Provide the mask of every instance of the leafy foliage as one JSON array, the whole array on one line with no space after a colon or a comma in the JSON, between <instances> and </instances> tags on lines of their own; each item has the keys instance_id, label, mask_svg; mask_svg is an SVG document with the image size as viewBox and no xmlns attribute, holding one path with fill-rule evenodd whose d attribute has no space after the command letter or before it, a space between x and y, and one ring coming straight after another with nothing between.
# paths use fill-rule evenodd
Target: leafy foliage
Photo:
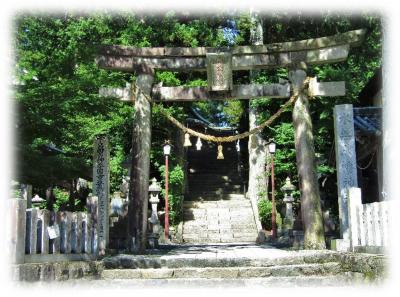
<instances>
[{"instance_id":1,"label":"leafy foliage","mask_svg":"<svg viewBox=\"0 0 400 297\"><path fill-rule=\"evenodd\" d=\"M62 207L64 208L68 207L69 199L69 193L57 187L56 186L53 190L54 195L56 199L55 203L54 204L54 210L57 211Z\"/></svg>"},{"instance_id":2,"label":"leafy foliage","mask_svg":"<svg viewBox=\"0 0 400 297\"><path fill-rule=\"evenodd\" d=\"M111 146L111 191L117 190L124 172L121 163L128 155L131 148L133 105L110 98L102 98L97 95L100 86L122 86L136 78L133 74L99 69L94 61L97 46L103 44L115 44L140 47L151 46L219 47L227 45L222 29L230 19L236 21L238 34L235 38L236 45L248 44L252 24L248 13L232 14L220 13L212 16L170 12L163 15L139 15L129 12L114 15L102 14L81 15L69 13L62 15L18 15L15 19L14 43L15 51L15 93L17 142L15 147L18 163L17 180L42 188L81 176L90 179L94 136L101 133L108 134ZM335 104L348 103L357 103L358 94L381 64L381 22L378 16L369 14L354 15L349 13L341 14L323 12L318 16L306 15L300 12L286 12L262 14L265 43L284 42L330 35L355 29L366 28L367 34L363 46L352 48L349 57L345 62L310 67L307 72L311 76L317 76L319 81L346 80L347 96L335 98L317 98L310 103L321 188L328 200L336 201L336 182L333 153L333 108ZM272 126L263 131L264 139L274 138L278 145L275 157L277 189L283 182L289 174L293 183L298 186L291 114L287 111ZM212 122L224 125L242 125L241 130L246 129L246 104L242 101L212 101L208 102L163 104L171 114L183 122L192 106L199 108L204 116ZM161 146L165 139L173 139L173 144L180 140L176 130L161 114L156 105L152 110L152 124L151 175L161 178L163 159ZM177 156L171 155L171 219L175 222L179 221L183 182L182 175L183 161ZM164 86L206 86L206 73L156 72L156 83L162 82ZM250 101L259 111L259 122L269 118L284 102L278 99L263 98ZM287 79L288 69L262 70L253 80L257 83L277 82L281 79ZM250 74L246 71L234 72L234 83L248 83ZM64 152L59 154L44 154L42 147L51 143ZM278 206L282 197L279 189L276 194Z\"/></svg>"},{"instance_id":3,"label":"leafy foliage","mask_svg":"<svg viewBox=\"0 0 400 297\"><path fill-rule=\"evenodd\" d=\"M181 166L177 165L169 170L169 189L168 194L169 216L172 225L176 225L182 220L183 210L183 194L184 176L184 172ZM165 200L165 165L158 167L163 178L163 185L162 195ZM165 203L162 204L165 205Z\"/></svg>"},{"instance_id":4,"label":"leafy foliage","mask_svg":"<svg viewBox=\"0 0 400 297\"><path fill-rule=\"evenodd\" d=\"M264 229L269 230L273 229L272 228L272 202L266 199L259 199L258 202L258 207L260 220L262 225ZM276 223L278 229L282 224L282 220L281 216L279 212L277 212L276 215Z\"/></svg>"}]
</instances>

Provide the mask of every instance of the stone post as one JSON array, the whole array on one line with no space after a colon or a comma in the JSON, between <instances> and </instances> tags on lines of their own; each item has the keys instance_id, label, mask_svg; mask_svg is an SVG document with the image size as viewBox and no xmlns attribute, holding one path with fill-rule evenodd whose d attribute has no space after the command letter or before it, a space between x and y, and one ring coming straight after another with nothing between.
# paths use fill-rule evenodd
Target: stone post
<instances>
[{"instance_id":1,"label":"stone post","mask_svg":"<svg viewBox=\"0 0 400 297\"><path fill-rule=\"evenodd\" d=\"M26 200L27 202L27 209L32 208L32 185L25 184L21 184L21 198Z\"/></svg>"},{"instance_id":2,"label":"stone post","mask_svg":"<svg viewBox=\"0 0 400 297\"><path fill-rule=\"evenodd\" d=\"M151 137L151 105L146 96L150 96L152 86L154 79L154 70L150 69L141 69L138 73L136 81L137 88L135 96L135 110L133 122L132 151L132 161L129 196L128 213L128 246L131 252L144 254L146 250L148 198L149 177L150 163Z\"/></svg>"},{"instance_id":3,"label":"stone post","mask_svg":"<svg viewBox=\"0 0 400 297\"><path fill-rule=\"evenodd\" d=\"M357 171L356 162L355 141L353 111L353 106L350 104L345 104L341 105L336 105L334 109L335 148L336 156L337 178L339 215L340 225L340 235L343 240L336 243L339 250L348 250L350 247L350 240L349 219L347 195L347 189L353 187L358 187L357 182Z\"/></svg>"},{"instance_id":4,"label":"stone post","mask_svg":"<svg viewBox=\"0 0 400 297\"><path fill-rule=\"evenodd\" d=\"M360 217L359 219L360 214L360 210L362 210L361 193L361 188L347 188L348 202L349 225L350 239L350 246L353 252L356 247L361 245L361 237L366 235L360 234L363 230L363 228L360 228Z\"/></svg>"},{"instance_id":5,"label":"stone post","mask_svg":"<svg viewBox=\"0 0 400 297\"><path fill-rule=\"evenodd\" d=\"M109 165L110 153L107 135L98 135L94 141L93 171L93 195L98 197L98 215L97 219L98 235L98 251L99 255L104 255L109 241L109 202L110 172Z\"/></svg>"},{"instance_id":6,"label":"stone post","mask_svg":"<svg viewBox=\"0 0 400 297\"><path fill-rule=\"evenodd\" d=\"M59 254L60 252L60 242L59 217L58 212L52 211L51 212L51 221L50 219L53 228L58 231L58 236L52 240L51 246L52 245L51 249L53 254Z\"/></svg>"},{"instance_id":7,"label":"stone post","mask_svg":"<svg viewBox=\"0 0 400 297\"><path fill-rule=\"evenodd\" d=\"M24 263L25 252L25 248L26 216L26 207L27 201L23 199L12 198L7 200L8 207L7 208L9 211L8 215L7 224L8 225L6 230L7 236L6 238L8 243L7 249L8 249L9 258L13 264L20 264Z\"/></svg>"},{"instance_id":8,"label":"stone post","mask_svg":"<svg viewBox=\"0 0 400 297\"><path fill-rule=\"evenodd\" d=\"M315 156L314 144L312 128L312 122L309 107L308 97L303 91L299 96L294 105L292 116L295 133L295 137L296 159L299 177L299 183L301 194L301 207L304 231L304 247L307 249L326 249L324 234L324 230L322 212L320 202L320 198ZM289 78L295 92L301 89L306 79L306 72L300 69L289 71Z\"/></svg>"},{"instance_id":9,"label":"stone post","mask_svg":"<svg viewBox=\"0 0 400 297\"><path fill-rule=\"evenodd\" d=\"M26 211L26 237L25 241L26 243L26 247L25 252L28 254L36 254L37 250L37 230L38 208L31 208Z\"/></svg>"},{"instance_id":10,"label":"stone post","mask_svg":"<svg viewBox=\"0 0 400 297\"><path fill-rule=\"evenodd\" d=\"M96 196L92 196L91 194L87 197L86 206L87 204L88 220L88 239L89 249L92 254L97 255L98 253L98 197Z\"/></svg>"},{"instance_id":11,"label":"stone post","mask_svg":"<svg viewBox=\"0 0 400 297\"><path fill-rule=\"evenodd\" d=\"M72 216L72 212L66 211L65 213L64 211L65 227L65 252L66 254L70 254L72 249L72 221L73 217Z\"/></svg>"},{"instance_id":12,"label":"stone post","mask_svg":"<svg viewBox=\"0 0 400 297\"><path fill-rule=\"evenodd\" d=\"M48 228L50 221L50 211L46 209L40 209L38 213L38 219L40 219L42 223L41 228L41 236L40 240L41 244L41 254L44 255L49 254L49 239Z\"/></svg>"}]
</instances>

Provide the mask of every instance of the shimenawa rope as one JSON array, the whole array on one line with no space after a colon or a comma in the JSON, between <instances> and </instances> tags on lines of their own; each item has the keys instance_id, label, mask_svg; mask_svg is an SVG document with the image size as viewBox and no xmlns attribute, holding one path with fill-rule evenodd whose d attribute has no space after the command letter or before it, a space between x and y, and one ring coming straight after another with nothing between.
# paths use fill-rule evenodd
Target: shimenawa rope
<instances>
[{"instance_id":1,"label":"shimenawa rope","mask_svg":"<svg viewBox=\"0 0 400 297\"><path fill-rule=\"evenodd\" d=\"M285 104L273 115L270 118L251 130L243 133L231 136L219 137L211 135L204 134L191 129L185 126L168 113L162 105L158 103L158 107L159 107L162 114L170 121L184 132L189 134L200 138L204 140L218 143L227 142L231 142L246 138L253 134L261 132L265 127L269 126L284 112L286 108L295 103L301 92L308 88L310 77L307 77L304 82L302 88L295 92L293 94ZM141 92L145 99L152 103L151 98L145 93L134 83L132 85L132 90L133 94L138 94L135 92Z\"/></svg>"}]
</instances>

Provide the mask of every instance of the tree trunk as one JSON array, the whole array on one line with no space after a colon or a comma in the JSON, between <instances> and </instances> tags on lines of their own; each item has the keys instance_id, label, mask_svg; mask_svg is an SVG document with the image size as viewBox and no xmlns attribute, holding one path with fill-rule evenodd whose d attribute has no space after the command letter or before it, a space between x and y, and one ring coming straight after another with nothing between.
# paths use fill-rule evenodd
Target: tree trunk
<instances>
[{"instance_id":1,"label":"tree trunk","mask_svg":"<svg viewBox=\"0 0 400 297\"><path fill-rule=\"evenodd\" d=\"M296 101L293 110L293 123L295 130L295 142L297 166L298 170L301 195L301 209L304 231L304 247L307 249L326 249L324 234L323 220L320 202L320 196L316 168L311 116L309 110L309 104L307 95L301 93L299 97ZM289 72L289 78L295 91L299 90L303 85L306 78L306 73L302 70L294 70Z\"/></svg>"},{"instance_id":2,"label":"tree trunk","mask_svg":"<svg viewBox=\"0 0 400 297\"><path fill-rule=\"evenodd\" d=\"M147 237L147 221L148 199L149 176L150 164L151 134L151 104L142 93L138 92L135 97L135 112L133 122L132 155L132 161L131 178L129 195L128 218L128 244L129 248L132 252L141 254L145 253ZM154 73L149 71L138 74L136 82L139 89L141 89L145 94L150 95L152 85L154 78Z\"/></svg>"},{"instance_id":3,"label":"tree trunk","mask_svg":"<svg viewBox=\"0 0 400 297\"><path fill-rule=\"evenodd\" d=\"M257 133L250 136L248 144L249 160L249 173L248 196L255 204L261 195L267 194L265 170L266 156L266 142L260 133ZM263 33L262 22L255 12L251 12L251 19L253 26L251 30L250 40L252 45L259 45L263 44ZM249 102L249 129L251 130L257 126L257 115L258 113L257 108L251 106L251 102ZM250 79L253 83L254 78L258 75L259 71L250 71ZM261 224L258 220L257 225L258 231L262 230ZM257 207L252 208L256 212L256 216L259 217Z\"/></svg>"},{"instance_id":4,"label":"tree trunk","mask_svg":"<svg viewBox=\"0 0 400 297\"><path fill-rule=\"evenodd\" d=\"M256 133L250 136L248 144L249 158L249 180L248 193L249 197L258 200L260 193L267 193L265 172L266 154L266 142L260 133ZM261 21L255 12L251 12L251 18L253 26L250 37L252 45L259 45L263 44L263 30ZM256 108L251 106L251 100L249 103L249 129L251 130L257 126L257 116L258 112ZM259 71L250 71L250 78L252 82L259 72Z\"/></svg>"}]
</instances>

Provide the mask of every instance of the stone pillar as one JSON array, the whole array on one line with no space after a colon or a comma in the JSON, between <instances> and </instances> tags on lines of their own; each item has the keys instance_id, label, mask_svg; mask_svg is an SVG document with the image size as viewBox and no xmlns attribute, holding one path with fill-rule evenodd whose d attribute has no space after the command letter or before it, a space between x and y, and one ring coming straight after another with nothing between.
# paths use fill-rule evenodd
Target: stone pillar
<instances>
[{"instance_id":1,"label":"stone pillar","mask_svg":"<svg viewBox=\"0 0 400 297\"><path fill-rule=\"evenodd\" d=\"M97 196L93 196L90 194L87 198L87 203L86 201L88 216L88 232L89 248L91 253L95 255L97 255L98 251L98 222L98 197Z\"/></svg>"},{"instance_id":2,"label":"stone pillar","mask_svg":"<svg viewBox=\"0 0 400 297\"><path fill-rule=\"evenodd\" d=\"M73 212L71 215L71 253L77 253L78 247L78 239L79 235L78 226L78 216L77 218L78 213L77 212Z\"/></svg>"},{"instance_id":3,"label":"stone pillar","mask_svg":"<svg viewBox=\"0 0 400 297\"><path fill-rule=\"evenodd\" d=\"M94 143L93 172L93 195L98 197L98 215L97 219L98 235L98 251L99 255L104 255L109 241L109 203L110 171L109 166L110 152L107 135L100 135L95 138Z\"/></svg>"},{"instance_id":4,"label":"stone pillar","mask_svg":"<svg viewBox=\"0 0 400 297\"><path fill-rule=\"evenodd\" d=\"M65 252L66 254L70 254L71 253L72 245L72 212L66 211L65 213L64 211L65 227Z\"/></svg>"},{"instance_id":5,"label":"stone pillar","mask_svg":"<svg viewBox=\"0 0 400 297\"><path fill-rule=\"evenodd\" d=\"M83 255L83 253L88 253L88 242L89 244L88 237L88 226L87 213L83 212L81 214L81 238L80 251Z\"/></svg>"},{"instance_id":6,"label":"stone pillar","mask_svg":"<svg viewBox=\"0 0 400 297\"><path fill-rule=\"evenodd\" d=\"M39 210L38 217L38 219L40 219L42 223L41 234L40 243L41 241L41 254L44 255L49 254L49 239L48 228L50 221L50 211L46 209L41 209L43 210Z\"/></svg>"},{"instance_id":7,"label":"stone pillar","mask_svg":"<svg viewBox=\"0 0 400 297\"><path fill-rule=\"evenodd\" d=\"M357 175L354 126L353 113L353 106L350 104L345 104L341 105L336 105L334 109L335 148L336 156L337 179L338 193L339 218L340 222L340 237L344 240L340 242L343 250L350 248L350 239L349 220L347 194L347 189L353 187L358 187L357 182Z\"/></svg>"},{"instance_id":8,"label":"stone pillar","mask_svg":"<svg viewBox=\"0 0 400 297\"><path fill-rule=\"evenodd\" d=\"M37 250L37 234L36 230L37 230L38 208L31 208L26 211L26 246L25 252L28 254L36 254Z\"/></svg>"},{"instance_id":9,"label":"stone pillar","mask_svg":"<svg viewBox=\"0 0 400 297\"><path fill-rule=\"evenodd\" d=\"M307 249L326 249L324 234L324 230L322 212L320 202L320 198L314 147L311 114L310 116L308 97L303 91L299 96L294 105L292 117L295 131L295 137L296 159L299 177L299 182L301 194L301 207L304 232L304 247ZM306 76L306 72L300 69L289 71L289 78L295 92L300 90L303 86Z\"/></svg>"},{"instance_id":10,"label":"stone pillar","mask_svg":"<svg viewBox=\"0 0 400 297\"><path fill-rule=\"evenodd\" d=\"M27 209L32 208L32 185L25 184L21 184L21 198L26 200L27 201L27 205L26 207Z\"/></svg>"},{"instance_id":11,"label":"stone pillar","mask_svg":"<svg viewBox=\"0 0 400 297\"><path fill-rule=\"evenodd\" d=\"M130 250L135 253L145 253L146 246L147 228L148 193L150 162L151 138L151 105L146 96L150 97L151 89L154 78L154 73L152 69L142 69L138 74L136 84L138 88L135 95L135 112L133 122L132 155L131 180L129 193L128 216L128 246Z\"/></svg>"},{"instance_id":12,"label":"stone pillar","mask_svg":"<svg viewBox=\"0 0 400 297\"><path fill-rule=\"evenodd\" d=\"M348 204L349 223L350 241L350 245L353 252L356 247L361 245L361 236L360 232L364 229L360 227L360 210L362 210L361 193L361 188L347 188Z\"/></svg>"},{"instance_id":13,"label":"stone pillar","mask_svg":"<svg viewBox=\"0 0 400 297\"><path fill-rule=\"evenodd\" d=\"M58 232L58 237L57 237L53 239L51 244L52 246L52 250L53 254L59 254L60 252L60 237L59 222L60 224L58 212L52 211L51 214L51 223L54 229L58 231L55 232Z\"/></svg>"},{"instance_id":14,"label":"stone pillar","mask_svg":"<svg viewBox=\"0 0 400 297\"><path fill-rule=\"evenodd\" d=\"M8 244L7 248L8 252L9 258L13 264L20 264L24 263L25 251L25 243L26 221L26 207L27 201L23 199L12 198L7 200L8 207L6 208L9 210L7 222L6 237Z\"/></svg>"}]
</instances>

